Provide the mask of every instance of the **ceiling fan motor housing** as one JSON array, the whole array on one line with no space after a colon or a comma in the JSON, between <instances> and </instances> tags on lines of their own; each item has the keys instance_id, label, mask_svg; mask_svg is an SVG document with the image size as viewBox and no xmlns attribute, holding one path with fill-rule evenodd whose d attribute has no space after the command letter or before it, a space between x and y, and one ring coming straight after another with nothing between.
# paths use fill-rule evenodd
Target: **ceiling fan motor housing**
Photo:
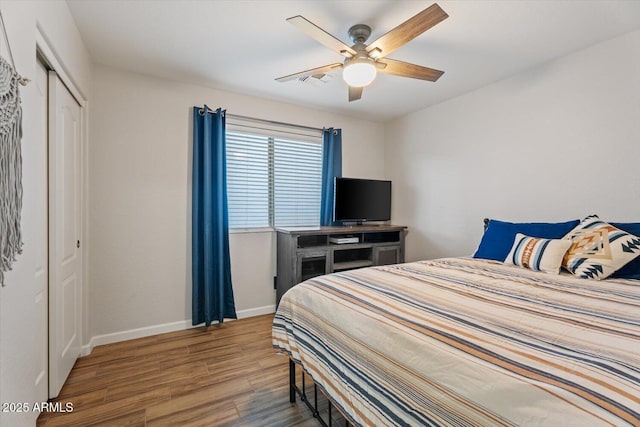
<instances>
[{"instance_id":1,"label":"ceiling fan motor housing","mask_svg":"<svg viewBox=\"0 0 640 427\"><path fill-rule=\"evenodd\" d=\"M353 26L348 30L349 39L350 38L354 44L364 44L369 37L371 33L371 29L368 25L362 24L357 24Z\"/></svg>"},{"instance_id":2,"label":"ceiling fan motor housing","mask_svg":"<svg viewBox=\"0 0 640 427\"><path fill-rule=\"evenodd\" d=\"M343 69L343 79L347 82L350 87L356 87L360 88L369 85L375 79L376 75L375 60L367 53L365 42L371 34L371 28L363 24L358 24L351 27L348 32L350 38L354 44L351 48L356 53L344 60Z\"/></svg>"},{"instance_id":3,"label":"ceiling fan motor housing","mask_svg":"<svg viewBox=\"0 0 640 427\"><path fill-rule=\"evenodd\" d=\"M344 60L343 78L351 87L364 87L371 83L376 76L375 61L367 52L365 42L371 34L371 28L364 24L358 24L351 27L348 32L350 38L354 44L352 48L355 54Z\"/></svg>"}]
</instances>

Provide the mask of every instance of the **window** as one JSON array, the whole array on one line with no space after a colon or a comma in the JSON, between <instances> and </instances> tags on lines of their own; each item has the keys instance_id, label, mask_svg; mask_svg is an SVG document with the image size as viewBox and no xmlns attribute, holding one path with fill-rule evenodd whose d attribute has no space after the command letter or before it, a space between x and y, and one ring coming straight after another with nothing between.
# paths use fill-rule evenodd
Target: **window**
<instances>
[{"instance_id":1,"label":"window","mask_svg":"<svg viewBox=\"0 0 640 427\"><path fill-rule=\"evenodd\" d=\"M322 145L320 136L310 137L283 136L278 132L249 132L230 127L227 131L227 180L230 229L287 226L319 226L322 162Z\"/></svg>"}]
</instances>

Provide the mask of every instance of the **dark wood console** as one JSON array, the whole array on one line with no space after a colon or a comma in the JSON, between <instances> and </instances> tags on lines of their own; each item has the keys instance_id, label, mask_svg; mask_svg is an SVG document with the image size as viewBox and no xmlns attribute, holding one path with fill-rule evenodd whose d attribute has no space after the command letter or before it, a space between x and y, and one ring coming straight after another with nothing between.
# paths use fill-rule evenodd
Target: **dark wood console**
<instances>
[{"instance_id":1,"label":"dark wood console","mask_svg":"<svg viewBox=\"0 0 640 427\"><path fill-rule=\"evenodd\" d=\"M278 304L283 294L297 284L316 276L363 267L395 264L404 262L404 239L406 230L406 226L380 225L326 227L304 228L300 227L284 228L276 228L277 236L277 262L276 295ZM352 243L334 243L331 239L350 239L358 239Z\"/></svg>"}]
</instances>

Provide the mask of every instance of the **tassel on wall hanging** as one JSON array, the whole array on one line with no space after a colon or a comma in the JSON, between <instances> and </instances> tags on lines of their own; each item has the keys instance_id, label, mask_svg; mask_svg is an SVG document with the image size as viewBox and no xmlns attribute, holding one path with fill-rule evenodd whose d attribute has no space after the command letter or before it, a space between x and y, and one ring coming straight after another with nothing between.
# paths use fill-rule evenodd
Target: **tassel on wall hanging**
<instances>
[{"instance_id":1,"label":"tassel on wall hanging","mask_svg":"<svg viewBox=\"0 0 640 427\"><path fill-rule=\"evenodd\" d=\"M19 90L20 85L24 86L29 81L20 76L16 71L3 19L0 11L0 25L11 63L0 56L0 285L4 286L4 273L9 270L17 254L21 253L22 239L20 226L22 202L22 160L21 156L22 114Z\"/></svg>"}]
</instances>

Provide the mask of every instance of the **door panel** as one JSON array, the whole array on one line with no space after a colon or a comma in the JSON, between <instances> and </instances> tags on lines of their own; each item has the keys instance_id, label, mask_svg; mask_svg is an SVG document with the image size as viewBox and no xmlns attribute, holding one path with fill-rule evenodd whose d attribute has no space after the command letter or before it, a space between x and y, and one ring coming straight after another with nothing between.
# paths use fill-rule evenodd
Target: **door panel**
<instances>
[{"instance_id":1,"label":"door panel","mask_svg":"<svg viewBox=\"0 0 640 427\"><path fill-rule=\"evenodd\" d=\"M73 345L78 334L75 316L76 312L75 307L77 307L76 295L77 293L77 283L75 274L66 279L62 286L63 290L63 308L75 308L71 311L65 309L62 313L63 323L64 327L62 331L63 335L63 339L62 342L66 344L62 351L62 355L63 359L70 351L73 351Z\"/></svg>"},{"instance_id":2,"label":"door panel","mask_svg":"<svg viewBox=\"0 0 640 427\"><path fill-rule=\"evenodd\" d=\"M50 241L49 264L49 323L49 397L56 397L81 351L81 288L82 269L81 252L77 244L80 240L80 111L79 105L54 72L49 71L49 237Z\"/></svg>"},{"instance_id":3,"label":"door panel","mask_svg":"<svg viewBox=\"0 0 640 427\"><path fill-rule=\"evenodd\" d=\"M79 174L78 166L79 168L78 158L79 144L76 142L80 135L79 122L79 107L74 99L68 100L71 105L62 105L59 113L62 117L63 130L62 134L65 139L62 156L63 162L62 164L63 168L60 175L63 178L64 194L62 198L63 206L62 214L63 228L60 235L64 255L63 260L64 265L75 261L79 251L76 251L76 242L79 235L79 224L77 220L77 215L79 212L79 186L76 185ZM71 98L71 94L67 92L68 98ZM70 138L67 142L66 138Z\"/></svg>"},{"instance_id":4,"label":"door panel","mask_svg":"<svg viewBox=\"0 0 640 427\"><path fill-rule=\"evenodd\" d=\"M37 118L38 127L37 136L34 143L38 145L37 149L32 151L37 154L35 173L35 192L34 209L37 213L35 225L38 245L34 245L33 249L36 253L35 284L34 300L39 328L32 333L36 344L37 354L35 370L35 386L37 399L44 402L48 396L48 259L48 217L47 206L48 202L47 175L48 106L48 76L47 71L41 62L37 60L37 66L35 83L38 101Z\"/></svg>"}]
</instances>

